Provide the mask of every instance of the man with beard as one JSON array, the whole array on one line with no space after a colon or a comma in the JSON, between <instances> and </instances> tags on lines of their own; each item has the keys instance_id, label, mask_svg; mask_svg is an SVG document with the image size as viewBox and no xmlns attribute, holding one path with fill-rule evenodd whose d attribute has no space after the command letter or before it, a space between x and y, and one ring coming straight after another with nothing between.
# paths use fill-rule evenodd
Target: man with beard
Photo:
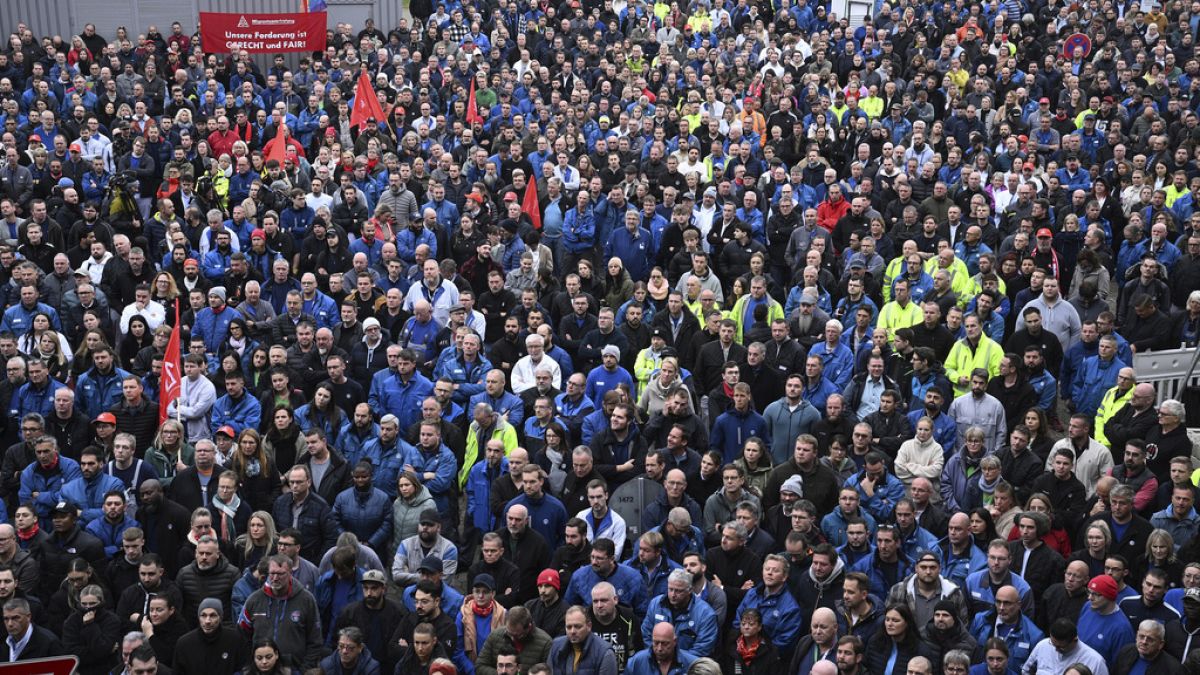
<instances>
[{"instance_id":1,"label":"man with beard","mask_svg":"<svg viewBox=\"0 0 1200 675\"><path fill-rule=\"evenodd\" d=\"M834 475L832 470L817 459L817 438L808 434L800 434L794 441L792 459L774 468L764 489L763 504L768 510L779 502L780 489L790 477L799 476L802 482L804 497L814 504L818 513L829 513L836 502L839 482Z\"/></svg>"},{"instance_id":2,"label":"man with beard","mask_svg":"<svg viewBox=\"0 0 1200 675\"><path fill-rule=\"evenodd\" d=\"M428 625L436 639L437 644L446 654L451 655L456 664L466 664L466 659L458 643L457 631L454 619L441 609L443 590L442 583L429 579L423 579L416 584L413 598L415 609L403 617L392 634L388 649L388 657L395 662L404 662L413 658L407 652L411 646L416 647L414 640L417 627L422 624Z\"/></svg>"},{"instance_id":3,"label":"man with beard","mask_svg":"<svg viewBox=\"0 0 1200 675\"><path fill-rule=\"evenodd\" d=\"M396 664L389 658L390 627L400 624L405 612L398 604L387 598L387 580L383 572L378 570L367 570L362 577L362 599L345 606L338 616L334 625L334 635L347 626L356 626L364 630L364 642L372 655L380 661L381 669L387 668L394 669Z\"/></svg>"},{"instance_id":4,"label":"man with beard","mask_svg":"<svg viewBox=\"0 0 1200 675\"><path fill-rule=\"evenodd\" d=\"M494 628L484 643L475 664L476 672L480 675L496 675L500 673L507 675L515 671L503 668L500 659L509 654L516 655L517 665L526 672L536 664L545 662L550 653L551 639L547 633L534 625L529 612L523 606L513 607L504 619L504 625Z\"/></svg>"},{"instance_id":5,"label":"man with beard","mask_svg":"<svg viewBox=\"0 0 1200 675\"><path fill-rule=\"evenodd\" d=\"M51 508L52 533L42 550L43 555L42 568L42 585L43 597L50 597L58 588L62 579L66 577L71 561L77 558L82 558L92 565L94 569L102 569L102 563L105 558L103 546L100 540L83 530L78 523L78 508L74 503L67 501L60 501Z\"/></svg>"},{"instance_id":6,"label":"man with beard","mask_svg":"<svg viewBox=\"0 0 1200 675\"><path fill-rule=\"evenodd\" d=\"M559 572L554 569L545 569L538 576L536 581L538 596L525 602L524 607L530 612L534 625L543 630L554 639L564 633L563 621L569 609L567 605L563 600L560 592L561 584Z\"/></svg>"},{"instance_id":7,"label":"man with beard","mask_svg":"<svg viewBox=\"0 0 1200 675\"><path fill-rule=\"evenodd\" d=\"M629 565L617 562L617 553L612 541L607 539L599 539L591 544L590 566L576 571L573 575L567 591L564 595L568 604L581 604L589 595L588 591L601 581L609 582L615 588L619 599L639 612L643 614L649 600L646 596L643 577Z\"/></svg>"},{"instance_id":8,"label":"man with beard","mask_svg":"<svg viewBox=\"0 0 1200 675\"><path fill-rule=\"evenodd\" d=\"M511 504L504 515L506 526L498 533L505 558L515 564L519 572L518 578L533 578L550 563L551 550L544 537L530 525L530 511L522 504ZM524 585L517 590L516 601L523 602L535 596L535 589ZM504 476L496 480L505 480Z\"/></svg>"},{"instance_id":9,"label":"man with beard","mask_svg":"<svg viewBox=\"0 0 1200 675\"><path fill-rule=\"evenodd\" d=\"M93 446L84 450L80 457L79 465L81 476L63 484L59 494L60 498L71 501L81 509L81 525L86 528L91 522L104 517L104 505L107 494L112 491L124 493L126 487L118 478L104 473L100 449Z\"/></svg>"},{"instance_id":10,"label":"man with beard","mask_svg":"<svg viewBox=\"0 0 1200 675\"><path fill-rule=\"evenodd\" d=\"M294 668L315 668L321 653L321 630L317 603L310 592L292 579L292 560L283 554L270 557L266 584L248 598L238 622L242 630L251 633L254 640L271 636L278 644L282 658Z\"/></svg>"},{"instance_id":11,"label":"man with beard","mask_svg":"<svg viewBox=\"0 0 1200 675\"><path fill-rule=\"evenodd\" d=\"M224 604L216 598L206 598L200 604L198 610L199 627L179 638L175 651L174 671L182 675L235 675L247 659L247 643L236 627L223 622Z\"/></svg>"},{"instance_id":12,"label":"man with beard","mask_svg":"<svg viewBox=\"0 0 1200 675\"><path fill-rule=\"evenodd\" d=\"M182 606L183 600L182 593L174 581L166 576L161 558L156 553L146 553L138 567L138 583L122 590L116 606L116 611L125 630L136 630L140 625L142 620L148 613L150 598L162 595L170 596L174 606Z\"/></svg>"},{"instance_id":13,"label":"man with beard","mask_svg":"<svg viewBox=\"0 0 1200 675\"><path fill-rule=\"evenodd\" d=\"M436 559L442 563L439 571L452 576L457 570L458 560L458 551L454 544L441 534L441 517L436 509L429 508L422 511L419 516L418 533L405 539L398 544L391 570L394 583L403 588L416 583L421 577L421 571L431 559Z\"/></svg>"}]
</instances>

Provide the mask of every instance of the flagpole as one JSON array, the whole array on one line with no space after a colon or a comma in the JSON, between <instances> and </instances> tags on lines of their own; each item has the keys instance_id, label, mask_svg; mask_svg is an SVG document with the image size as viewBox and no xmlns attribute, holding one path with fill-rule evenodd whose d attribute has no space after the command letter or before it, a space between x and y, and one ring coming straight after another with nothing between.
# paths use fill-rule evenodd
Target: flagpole
<instances>
[{"instance_id":1,"label":"flagpole","mask_svg":"<svg viewBox=\"0 0 1200 675\"><path fill-rule=\"evenodd\" d=\"M179 300L177 296L175 304L175 328L172 332L172 337L177 341L181 339L182 333L179 321ZM182 388L183 378L182 365L180 362L177 366L178 375L180 379L179 388L179 396L182 396ZM182 427L182 415L180 406L176 399L176 409L177 421ZM175 337L175 329L179 331L179 337ZM181 438L186 438L186 433L181 433ZM182 354L181 346L179 346L179 353Z\"/></svg>"}]
</instances>

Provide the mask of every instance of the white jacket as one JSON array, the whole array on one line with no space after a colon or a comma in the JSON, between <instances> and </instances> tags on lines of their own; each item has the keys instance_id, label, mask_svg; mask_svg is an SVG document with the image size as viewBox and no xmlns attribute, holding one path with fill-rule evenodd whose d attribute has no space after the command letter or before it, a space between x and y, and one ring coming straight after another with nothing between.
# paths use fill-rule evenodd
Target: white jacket
<instances>
[{"instance_id":1,"label":"white jacket","mask_svg":"<svg viewBox=\"0 0 1200 675\"><path fill-rule=\"evenodd\" d=\"M188 442L193 444L198 440L211 438L210 413L216 399L215 387L207 377L201 375L194 382L186 376L182 378L179 397L168 406L168 415L174 418L177 414L182 418Z\"/></svg>"},{"instance_id":2,"label":"white jacket","mask_svg":"<svg viewBox=\"0 0 1200 675\"><path fill-rule=\"evenodd\" d=\"M923 477L929 480L933 485L933 491L935 495L940 495L940 479L944 462L944 452L942 446L931 437L929 441L923 444L916 438L909 439L902 444L898 450L894 464L897 477L907 486L911 487L912 481L917 477Z\"/></svg>"}]
</instances>

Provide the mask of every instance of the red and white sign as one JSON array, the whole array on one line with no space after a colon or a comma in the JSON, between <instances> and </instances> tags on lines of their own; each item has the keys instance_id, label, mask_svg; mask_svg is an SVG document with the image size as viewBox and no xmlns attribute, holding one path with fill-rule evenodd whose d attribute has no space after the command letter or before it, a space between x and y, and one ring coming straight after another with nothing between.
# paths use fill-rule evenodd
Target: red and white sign
<instances>
[{"instance_id":1,"label":"red and white sign","mask_svg":"<svg viewBox=\"0 0 1200 675\"><path fill-rule=\"evenodd\" d=\"M63 656L46 658L26 660L0 664L0 675L72 675L79 660L73 656Z\"/></svg>"},{"instance_id":2,"label":"red and white sign","mask_svg":"<svg viewBox=\"0 0 1200 675\"><path fill-rule=\"evenodd\" d=\"M244 50L250 53L306 52L324 51L326 43L326 12L262 14L200 12L200 25L203 51L211 53L228 53Z\"/></svg>"}]
</instances>

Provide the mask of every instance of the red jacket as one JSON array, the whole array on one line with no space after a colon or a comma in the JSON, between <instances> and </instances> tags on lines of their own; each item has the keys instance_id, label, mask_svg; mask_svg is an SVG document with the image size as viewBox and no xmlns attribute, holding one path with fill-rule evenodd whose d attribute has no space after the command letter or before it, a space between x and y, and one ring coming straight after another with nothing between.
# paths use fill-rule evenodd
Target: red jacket
<instances>
[{"instance_id":1,"label":"red jacket","mask_svg":"<svg viewBox=\"0 0 1200 675\"><path fill-rule=\"evenodd\" d=\"M845 215L850 209L850 202L843 196L835 203L827 199L817 206L817 224L832 233L835 226L839 219Z\"/></svg>"}]
</instances>

